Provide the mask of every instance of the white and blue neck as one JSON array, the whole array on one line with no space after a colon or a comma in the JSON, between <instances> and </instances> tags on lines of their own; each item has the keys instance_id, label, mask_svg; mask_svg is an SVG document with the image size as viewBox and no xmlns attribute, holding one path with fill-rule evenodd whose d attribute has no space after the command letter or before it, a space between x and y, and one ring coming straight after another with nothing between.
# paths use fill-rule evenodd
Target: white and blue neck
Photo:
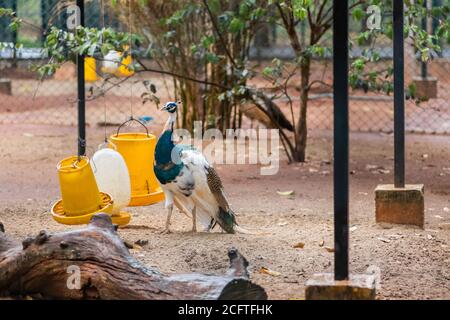
<instances>
[{"instance_id":1,"label":"white and blue neck","mask_svg":"<svg viewBox=\"0 0 450 320\"><path fill-rule=\"evenodd\" d=\"M173 131L174 126L177 117L176 112L172 112L174 113L169 113L169 117L164 127L163 132L167 131L168 130Z\"/></svg>"}]
</instances>

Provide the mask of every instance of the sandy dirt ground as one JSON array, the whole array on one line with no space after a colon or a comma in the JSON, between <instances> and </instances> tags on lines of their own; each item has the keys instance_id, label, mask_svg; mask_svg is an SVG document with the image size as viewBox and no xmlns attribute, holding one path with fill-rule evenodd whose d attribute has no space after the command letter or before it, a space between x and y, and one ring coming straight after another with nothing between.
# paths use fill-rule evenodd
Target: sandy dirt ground
<instances>
[{"instance_id":1,"label":"sandy dirt ground","mask_svg":"<svg viewBox=\"0 0 450 320\"><path fill-rule=\"evenodd\" d=\"M332 156L331 134L327 132L312 132L309 144L307 163L288 165L283 159L278 175L261 177L258 165L223 165L217 167L241 226L271 233L265 236L218 233L190 233L191 221L178 212L173 215L173 234L160 235L166 216L162 203L147 207L131 208L133 228L120 229L119 234L127 241L147 240L148 244L139 249L131 250L132 254L145 264L167 273L201 272L219 274L228 269L227 248L237 247L250 261L251 278L266 289L271 299L303 299L306 280L318 272L331 272L333 268L333 253L327 251L326 247L333 247ZM393 140L390 134L351 134L351 205L350 272L363 273L373 265L381 270L381 282L377 299L450 299L450 140L448 136L408 135L407 140L407 182L412 183L424 183L426 192L426 224L424 230L412 227L375 224L374 215L374 190L377 184L393 182ZM54 222L49 213L50 206L60 196L55 164L64 157L76 153L76 127L17 125L0 125L0 221L4 223L6 232L20 238L36 234L44 228L52 232L70 229ZM90 154L102 140L102 129L89 128ZM262 266L280 273L276 276L259 273ZM294 190L292 196L280 196L277 191ZM293 247L300 242L305 243L302 249Z\"/></svg>"}]
</instances>

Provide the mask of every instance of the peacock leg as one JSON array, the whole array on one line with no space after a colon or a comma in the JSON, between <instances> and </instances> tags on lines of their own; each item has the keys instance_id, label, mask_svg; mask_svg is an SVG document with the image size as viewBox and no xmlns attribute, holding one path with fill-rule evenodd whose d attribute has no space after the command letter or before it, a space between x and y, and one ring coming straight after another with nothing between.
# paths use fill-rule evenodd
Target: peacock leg
<instances>
[{"instance_id":1,"label":"peacock leg","mask_svg":"<svg viewBox=\"0 0 450 320\"><path fill-rule=\"evenodd\" d=\"M209 225L205 230L205 232L211 232L211 230L215 227L216 223L216 221L212 218L211 217L211 221Z\"/></svg>"},{"instance_id":2,"label":"peacock leg","mask_svg":"<svg viewBox=\"0 0 450 320\"><path fill-rule=\"evenodd\" d=\"M167 234L171 233L170 228L170 224L171 216L173 212L173 204L171 204L166 208L168 209L168 213L166 223L165 228L162 232L162 234Z\"/></svg>"},{"instance_id":3,"label":"peacock leg","mask_svg":"<svg viewBox=\"0 0 450 320\"><path fill-rule=\"evenodd\" d=\"M196 213L196 206L194 206L192 210L192 219L193 221L192 232L197 232L197 228Z\"/></svg>"}]
</instances>

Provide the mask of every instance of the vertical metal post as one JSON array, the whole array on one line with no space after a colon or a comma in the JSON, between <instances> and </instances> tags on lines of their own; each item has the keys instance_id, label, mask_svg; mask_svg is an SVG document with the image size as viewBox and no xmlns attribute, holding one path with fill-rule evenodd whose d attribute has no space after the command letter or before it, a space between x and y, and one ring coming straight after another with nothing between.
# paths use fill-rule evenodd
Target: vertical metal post
<instances>
[{"instance_id":1,"label":"vertical metal post","mask_svg":"<svg viewBox=\"0 0 450 320\"><path fill-rule=\"evenodd\" d=\"M436 29L438 28L439 24L439 20L437 19L432 19L432 34L436 34ZM438 7L442 6L442 0L433 0L432 3L432 7ZM434 44L438 44L440 43L440 39L434 39ZM442 51L439 51L438 54L441 58L442 56Z\"/></svg>"},{"instance_id":2,"label":"vertical metal post","mask_svg":"<svg viewBox=\"0 0 450 320\"><path fill-rule=\"evenodd\" d=\"M343 280L348 279L348 226L349 204L349 134L348 87L348 0L333 0L333 80L334 102L334 226L335 248L335 263L334 267L335 275L335 280Z\"/></svg>"},{"instance_id":3,"label":"vertical metal post","mask_svg":"<svg viewBox=\"0 0 450 320\"><path fill-rule=\"evenodd\" d=\"M17 68L18 61L17 60L17 49L16 47L18 43L18 34L17 30L13 30L12 33L12 43L14 44L13 49L13 59L12 66L15 68ZM12 10L18 14L17 9L17 1L12 1Z\"/></svg>"},{"instance_id":4,"label":"vertical metal post","mask_svg":"<svg viewBox=\"0 0 450 320\"><path fill-rule=\"evenodd\" d=\"M16 46L18 38L18 34L17 30L14 30L12 34L12 41ZM12 10L18 14L17 9L18 9L17 2L18 1L12 1ZM16 51L15 47L14 46L14 51Z\"/></svg>"},{"instance_id":5,"label":"vertical metal post","mask_svg":"<svg viewBox=\"0 0 450 320\"><path fill-rule=\"evenodd\" d=\"M405 106L404 83L404 35L403 31L404 23L403 0L393 0L393 26L394 76L394 164L395 186L397 188L403 188L405 185L405 117L404 110Z\"/></svg>"},{"instance_id":6,"label":"vertical metal post","mask_svg":"<svg viewBox=\"0 0 450 320\"><path fill-rule=\"evenodd\" d=\"M16 47L18 38L17 35L17 31L12 29L8 27L11 22L11 18L4 16L6 17L0 17L0 42L4 42L6 43L10 42L13 44L12 49L13 54L12 59L13 67L17 67L17 52ZM17 15L17 1L9 0L0 0L0 8L7 8L13 10Z\"/></svg>"},{"instance_id":7,"label":"vertical metal post","mask_svg":"<svg viewBox=\"0 0 450 320\"><path fill-rule=\"evenodd\" d=\"M86 155L86 130L85 107L85 72L84 57L80 55L77 58L77 69L78 91L78 155ZM84 27L84 0L77 0L76 3L79 8L80 12L80 25Z\"/></svg>"},{"instance_id":8,"label":"vertical metal post","mask_svg":"<svg viewBox=\"0 0 450 320\"><path fill-rule=\"evenodd\" d=\"M423 61L421 61L421 75L422 79L423 79L427 78L428 74L427 65L427 63ZM427 16L425 16L422 18L421 25L422 29L427 31L428 32ZM423 2L423 6L427 11L427 0L424 0Z\"/></svg>"}]
</instances>

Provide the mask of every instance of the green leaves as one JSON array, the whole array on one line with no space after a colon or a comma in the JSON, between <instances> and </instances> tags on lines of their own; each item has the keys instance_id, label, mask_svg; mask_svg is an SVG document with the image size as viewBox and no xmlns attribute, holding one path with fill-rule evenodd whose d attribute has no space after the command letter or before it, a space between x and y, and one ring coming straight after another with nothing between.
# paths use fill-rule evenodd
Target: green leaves
<instances>
[{"instance_id":1,"label":"green leaves","mask_svg":"<svg viewBox=\"0 0 450 320\"><path fill-rule=\"evenodd\" d=\"M310 0L293 0L292 3L292 7L291 9L295 18L299 19L300 21L305 19L308 15L308 7L312 6L312 1Z\"/></svg>"},{"instance_id":2,"label":"green leaves","mask_svg":"<svg viewBox=\"0 0 450 320\"><path fill-rule=\"evenodd\" d=\"M239 18L236 17L232 19L229 28L230 32L235 33L237 33L241 31L245 28L245 22Z\"/></svg>"},{"instance_id":3,"label":"green leaves","mask_svg":"<svg viewBox=\"0 0 450 320\"><path fill-rule=\"evenodd\" d=\"M361 21L366 15L365 11L360 7L357 7L352 10L351 14L354 20L355 19L357 21Z\"/></svg>"},{"instance_id":4,"label":"green leaves","mask_svg":"<svg viewBox=\"0 0 450 320\"><path fill-rule=\"evenodd\" d=\"M17 17L16 12L15 13L12 9L6 8L0 8L0 17L9 17L11 21L8 27L13 31L18 31L18 30L21 26L23 22L23 20Z\"/></svg>"},{"instance_id":5,"label":"green leaves","mask_svg":"<svg viewBox=\"0 0 450 320\"><path fill-rule=\"evenodd\" d=\"M201 44L204 49L208 49L211 45L215 43L216 40L214 36L212 35L208 35L210 36L203 36L201 39Z\"/></svg>"},{"instance_id":6,"label":"green leaves","mask_svg":"<svg viewBox=\"0 0 450 320\"><path fill-rule=\"evenodd\" d=\"M242 16L247 16L249 13L251 9L251 6L246 2L248 1L244 1L240 4L239 9L239 15Z\"/></svg>"},{"instance_id":7,"label":"green leaves","mask_svg":"<svg viewBox=\"0 0 450 320\"><path fill-rule=\"evenodd\" d=\"M283 26L281 13L292 19L293 32L298 36L300 50L296 47L296 58L290 63L296 68L308 63L313 59L329 57L331 52L330 34L331 0L322 8L323 1L301 0L241 0L232 5L228 1L214 0L206 0L218 29L214 28L202 1L189 1L177 2L171 13L157 19L161 33L156 35L157 41L149 46L148 52L151 57L165 62L166 67L172 61L192 61L201 66L209 64L205 69L226 73L227 86L231 87L241 85L253 75L248 69L246 48L250 45L255 28L262 23L272 22ZM351 39L363 50L358 52L351 64L351 87L367 90L382 90L389 93L391 89L392 68L376 71L367 69L381 60L378 50L368 49L380 47L376 41L383 40L383 46L387 46L387 39L392 39L392 30L391 7L392 1L371 0L363 1L364 6L356 0L350 2L351 16L357 26L364 22L368 15L366 8L371 5L378 5L384 16L380 30L365 30L356 33L352 28ZM78 53L98 58L106 55L111 51L125 51L130 42L135 45L143 40L140 36L115 31L111 29L79 28L73 34L52 28L45 39L44 51L52 61L38 69L42 74L49 75L64 61L73 60ZM422 5L424 0L412 1L407 0L405 4L405 35L413 45L418 58L424 62L432 59L434 53L440 51L440 42L444 39L450 42L450 2L445 0L441 6L426 10ZM276 59L270 65L263 69L262 74L265 78L281 82L286 75L286 64ZM16 13L9 9L0 8L0 17L10 17L10 28L17 30L25 22L16 17ZM420 22L424 16L436 22L436 32L433 36L421 29ZM196 31L197 22L202 19L207 22L199 25L203 28L195 35L186 31L187 26ZM307 26L306 39L301 39L299 22ZM151 3L146 0L138 0L139 5L149 7ZM111 0L114 6L120 7L121 3L116 0ZM230 92L231 96L240 92L239 88ZM288 27L284 24L285 30L292 32ZM223 99L229 99L229 95L224 95Z\"/></svg>"},{"instance_id":8,"label":"green leaves","mask_svg":"<svg viewBox=\"0 0 450 320\"><path fill-rule=\"evenodd\" d=\"M205 57L206 61L213 64L218 64L216 63L220 62L221 58L214 53L210 52L206 52Z\"/></svg>"},{"instance_id":9,"label":"green leaves","mask_svg":"<svg viewBox=\"0 0 450 320\"><path fill-rule=\"evenodd\" d=\"M111 51L124 52L130 43L134 46L141 40L140 36L130 34L121 32L117 32L109 28L100 29L83 27L79 26L74 33L68 32L52 27L49 32L44 42L44 52L49 58L50 62L34 68L43 76L47 76L52 75L61 64L66 61L74 60L77 55L83 55L91 57L100 58L104 57Z\"/></svg>"},{"instance_id":10,"label":"green leaves","mask_svg":"<svg viewBox=\"0 0 450 320\"><path fill-rule=\"evenodd\" d=\"M278 82L282 77L285 66L283 62L279 59L276 58L272 60L271 64L263 69L263 76L273 83L274 84Z\"/></svg>"},{"instance_id":11,"label":"green leaves","mask_svg":"<svg viewBox=\"0 0 450 320\"><path fill-rule=\"evenodd\" d=\"M221 8L220 0L208 0L207 2L209 7L211 11L214 15L218 15L220 14Z\"/></svg>"}]
</instances>

